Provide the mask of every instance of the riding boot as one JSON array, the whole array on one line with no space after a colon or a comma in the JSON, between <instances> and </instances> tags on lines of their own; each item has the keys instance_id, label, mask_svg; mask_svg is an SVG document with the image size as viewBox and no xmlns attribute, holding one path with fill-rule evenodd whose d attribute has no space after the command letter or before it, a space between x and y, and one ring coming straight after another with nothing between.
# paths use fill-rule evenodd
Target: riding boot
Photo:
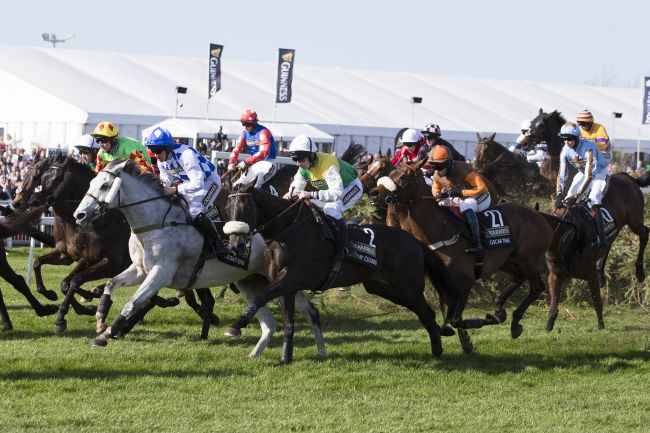
<instances>
[{"instance_id":1,"label":"riding boot","mask_svg":"<svg viewBox=\"0 0 650 433\"><path fill-rule=\"evenodd\" d=\"M480 238L480 232L478 220L475 212L471 209L468 209L463 212L469 224L471 235L472 243L473 245L465 250L465 254L466 253L477 255L483 255L483 247Z\"/></svg>"},{"instance_id":2,"label":"riding boot","mask_svg":"<svg viewBox=\"0 0 650 433\"><path fill-rule=\"evenodd\" d=\"M594 205L591 210L592 216L594 220L596 228L596 242L599 247L607 246L607 240L605 236L604 229L604 223L602 215L600 211L600 206Z\"/></svg>"},{"instance_id":3,"label":"riding boot","mask_svg":"<svg viewBox=\"0 0 650 433\"><path fill-rule=\"evenodd\" d=\"M348 255L348 241L347 224L344 218L336 219L337 225L337 231L336 252L342 259Z\"/></svg>"},{"instance_id":4,"label":"riding boot","mask_svg":"<svg viewBox=\"0 0 650 433\"><path fill-rule=\"evenodd\" d=\"M214 249L214 254L219 257L222 257L231 253L231 250L224 243L221 235L212 222L202 211L193 219L193 224L206 238L212 245Z\"/></svg>"}]
</instances>

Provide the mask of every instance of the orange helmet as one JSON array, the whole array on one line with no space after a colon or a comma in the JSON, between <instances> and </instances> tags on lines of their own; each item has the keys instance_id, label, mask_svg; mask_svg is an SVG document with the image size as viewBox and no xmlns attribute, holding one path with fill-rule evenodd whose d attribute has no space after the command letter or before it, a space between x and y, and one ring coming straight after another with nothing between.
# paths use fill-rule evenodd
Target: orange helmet
<instances>
[{"instance_id":1,"label":"orange helmet","mask_svg":"<svg viewBox=\"0 0 650 433\"><path fill-rule=\"evenodd\" d=\"M449 151L445 146L437 145L432 148L429 154L429 161L439 163L445 162L449 160L452 160L452 156Z\"/></svg>"},{"instance_id":2,"label":"orange helmet","mask_svg":"<svg viewBox=\"0 0 650 433\"><path fill-rule=\"evenodd\" d=\"M118 127L112 123L108 121L103 121L98 124L94 130L90 135L94 137L101 137L114 138L118 136Z\"/></svg>"},{"instance_id":3,"label":"orange helmet","mask_svg":"<svg viewBox=\"0 0 650 433\"><path fill-rule=\"evenodd\" d=\"M254 110L250 109L246 109L242 114L240 117L241 122L250 123L256 123L258 122L258 118L257 114Z\"/></svg>"}]
</instances>

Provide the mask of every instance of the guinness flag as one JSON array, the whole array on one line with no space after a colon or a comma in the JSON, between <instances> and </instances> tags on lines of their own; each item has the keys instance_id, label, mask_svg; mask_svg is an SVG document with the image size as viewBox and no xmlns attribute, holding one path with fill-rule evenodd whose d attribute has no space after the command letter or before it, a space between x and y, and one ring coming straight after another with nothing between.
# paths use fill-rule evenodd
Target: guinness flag
<instances>
[{"instance_id":1,"label":"guinness flag","mask_svg":"<svg viewBox=\"0 0 650 433\"><path fill-rule=\"evenodd\" d=\"M221 88L221 68L220 59L223 49L223 45L210 44L209 61L209 95L208 99L215 95Z\"/></svg>"},{"instance_id":2,"label":"guinness flag","mask_svg":"<svg viewBox=\"0 0 650 433\"><path fill-rule=\"evenodd\" d=\"M643 105L642 109L643 115L642 120L642 124L650 124L650 77L646 76L643 82Z\"/></svg>"},{"instance_id":3,"label":"guinness flag","mask_svg":"<svg viewBox=\"0 0 650 433\"><path fill-rule=\"evenodd\" d=\"M291 88L292 84L293 68L295 57L295 50L291 49L279 49L277 78L276 95L276 103L287 103L291 102L292 90Z\"/></svg>"}]
</instances>

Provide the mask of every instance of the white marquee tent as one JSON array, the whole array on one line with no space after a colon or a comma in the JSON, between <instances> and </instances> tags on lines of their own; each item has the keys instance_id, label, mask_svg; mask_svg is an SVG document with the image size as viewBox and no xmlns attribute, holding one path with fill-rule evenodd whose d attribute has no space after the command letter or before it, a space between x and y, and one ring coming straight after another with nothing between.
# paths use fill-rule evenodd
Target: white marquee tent
<instances>
[{"instance_id":1,"label":"white marquee tent","mask_svg":"<svg viewBox=\"0 0 650 433\"><path fill-rule=\"evenodd\" d=\"M467 154L471 154L478 133L497 132L497 140L505 144L514 141L522 119L534 116L540 107L547 111L558 109L571 118L584 108L589 108L612 136L616 148L634 152L639 140L642 150L650 151L650 129L641 125L641 90L635 89L444 76L403 72L387 72L311 66L295 63L292 103L274 105L276 64L271 61L238 61L222 57L222 89L207 105L207 59L172 57L38 47L0 45L0 55L4 60L0 66L0 127L5 134L10 133L25 147L35 142L48 146L73 145L80 134L90 131L98 121L110 120L118 124L123 135L141 137L146 127L176 116L197 134L209 134L221 124L230 134L237 131L236 122L243 108L252 107L259 113L261 123L273 125L285 139L299 133L318 134L324 141L333 138L336 151L341 152L352 140L365 144L371 151L392 148L395 134L403 126L421 127L430 122L440 123L445 137ZM176 86L187 87L187 94L179 95L179 108L176 109ZM412 96L423 97L422 104L411 104ZM624 117L614 120L611 112L622 112Z\"/></svg>"}]
</instances>

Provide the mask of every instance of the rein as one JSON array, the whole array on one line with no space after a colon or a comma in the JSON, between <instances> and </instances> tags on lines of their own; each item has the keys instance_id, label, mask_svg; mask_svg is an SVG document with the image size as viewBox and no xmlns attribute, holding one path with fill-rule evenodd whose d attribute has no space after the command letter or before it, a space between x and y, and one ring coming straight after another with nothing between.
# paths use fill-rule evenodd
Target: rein
<instances>
[{"instance_id":1,"label":"rein","mask_svg":"<svg viewBox=\"0 0 650 433\"><path fill-rule=\"evenodd\" d=\"M272 218L265 224L261 224L256 228L249 233L248 239L252 238L255 234L260 233L266 229L272 223L290 210L295 206L299 204L301 205L297 215L292 224L289 225L287 229L284 230L279 234L267 240L265 239L266 244L270 242L294 228L297 224L301 209L303 204L308 204L307 198L302 200L298 200L293 203L277 215ZM235 193L229 194L228 198L233 197L246 196L250 196L253 194L244 192Z\"/></svg>"}]
</instances>

